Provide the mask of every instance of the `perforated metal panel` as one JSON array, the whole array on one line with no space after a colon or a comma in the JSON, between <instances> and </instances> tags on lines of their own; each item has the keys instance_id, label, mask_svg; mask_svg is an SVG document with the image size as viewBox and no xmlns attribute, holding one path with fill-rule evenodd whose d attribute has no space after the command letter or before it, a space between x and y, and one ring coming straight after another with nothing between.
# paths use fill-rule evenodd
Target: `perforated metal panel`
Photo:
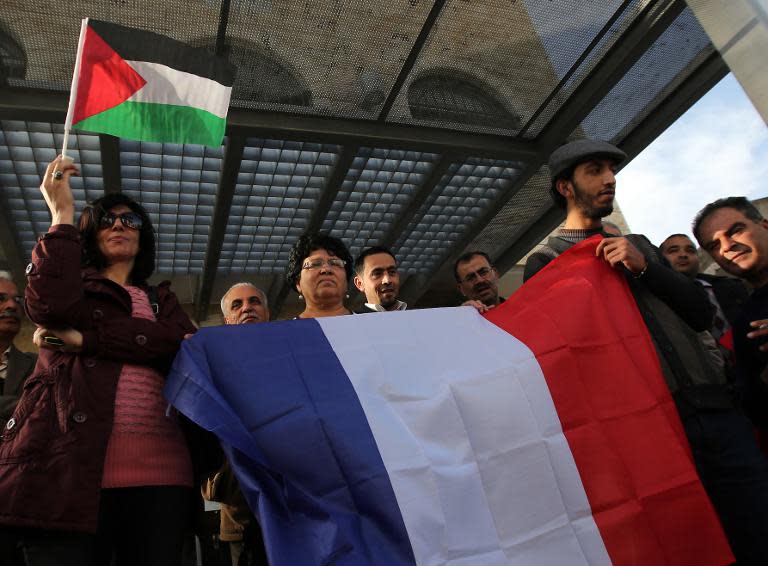
<instances>
[{"instance_id":1,"label":"perforated metal panel","mask_svg":"<svg viewBox=\"0 0 768 566\"><path fill-rule=\"evenodd\" d=\"M289 250L305 229L338 159L339 146L253 138L247 140L223 243L219 265L219 272L280 273L285 270Z\"/></svg>"},{"instance_id":2,"label":"perforated metal panel","mask_svg":"<svg viewBox=\"0 0 768 566\"><path fill-rule=\"evenodd\" d=\"M678 84L704 59L714 51L707 35L690 10L686 8L673 23L602 100L581 124L585 136L608 140L620 140L626 135L626 131L638 123Z\"/></svg>"},{"instance_id":3,"label":"perforated metal panel","mask_svg":"<svg viewBox=\"0 0 768 566\"><path fill-rule=\"evenodd\" d=\"M430 174L438 155L433 153L386 149L361 148L354 160L323 224L323 230L344 241L354 257L367 247L378 244L389 232L398 218L408 206L414 194Z\"/></svg>"},{"instance_id":4,"label":"perforated metal panel","mask_svg":"<svg viewBox=\"0 0 768 566\"><path fill-rule=\"evenodd\" d=\"M502 191L506 190L520 173L521 164L514 162L476 158L470 158L466 162L452 164L396 245L395 252L402 268L406 273L427 272L434 268L469 226L481 216Z\"/></svg>"},{"instance_id":5,"label":"perforated metal panel","mask_svg":"<svg viewBox=\"0 0 768 566\"><path fill-rule=\"evenodd\" d=\"M123 192L141 204L149 214L156 232L157 271L163 273L198 273L202 271L222 162L222 148L207 148L202 146L152 143L121 140L120 149L122 188Z\"/></svg>"},{"instance_id":6,"label":"perforated metal panel","mask_svg":"<svg viewBox=\"0 0 768 566\"><path fill-rule=\"evenodd\" d=\"M37 122L1 121L0 126L0 181L4 202L3 206L8 206L13 230L25 256L29 256L38 236L48 231L51 220L50 213L39 188L47 166L61 150L63 139L63 125ZM103 184L99 141L97 136L85 134L70 134L68 154L80 168L81 177L71 177L70 182L78 213L86 203L103 195Z\"/></svg>"}]
</instances>

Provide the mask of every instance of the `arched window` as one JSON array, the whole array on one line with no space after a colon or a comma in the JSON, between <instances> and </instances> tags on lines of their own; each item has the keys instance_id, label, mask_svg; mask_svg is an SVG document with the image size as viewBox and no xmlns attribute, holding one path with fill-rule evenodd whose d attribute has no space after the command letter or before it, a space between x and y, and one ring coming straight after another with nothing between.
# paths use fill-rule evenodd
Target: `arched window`
<instances>
[{"instance_id":1,"label":"arched window","mask_svg":"<svg viewBox=\"0 0 768 566\"><path fill-rule=\"evenodd\" d=\"M312 93L307 84L299 74L289 63L280 60L275 53L255 43L234 38L228 40L228 55L230 62L238 68L232 95L233 100L248 102L308 106L312 106ZM192 42L197 46L214 49L215 40L208 38Z\"/></svg>"},{"instance_id":2,"label":"arched window","mask_svg":"<svg viewBox=\"0 0 768 566\"><path fill-rule=\"evenodd\" d=\"M26 73L27 61L26 55L21 45L13 36L12 32L5 23L0 22L0 85L8 84L8 78L14 78L23 79Z\"/></svg>"},{"instance_id":3,"label":"arched window","mask_svg":"<svg viewBox=\"0 0 768 566\"><path fill-rule=\"evenodd\" d=\"M519 129L521 121L519 116L507 109L496 95L493 89L478 78L451 70L440 69L426 72L412 82L408 88L408 102L411 114L415 119L437 122L450 122L476 126L514 130Z\"/></svg>"}]
</instances>

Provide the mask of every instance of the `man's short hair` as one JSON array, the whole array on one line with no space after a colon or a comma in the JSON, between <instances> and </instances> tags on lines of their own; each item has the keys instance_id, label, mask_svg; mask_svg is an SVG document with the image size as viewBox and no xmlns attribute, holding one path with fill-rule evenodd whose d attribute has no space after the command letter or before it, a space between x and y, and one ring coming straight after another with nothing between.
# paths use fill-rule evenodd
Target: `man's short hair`
<instances>
[{"instance_id":1,"label":"man's short hair","mask_svg":"<svg viewBox=\"0 0 768 566\"><path fill-rule=\"evenodd\" d=\"M749 219L758 222L765 220L763 216L753 203L745 197L728 197L719 199L706 205L703 209L698 212L693 222L692 229L693 233L700 245L702 244L700 236L700 229L701 225L706 218L717 210L724 208L731 208L737 210Z\"/></svg>"},{"instance_id":2,"label":"man's short hair","mask_svg":"<svg viewBox=\"0 0 768 566\"><path fill-rule=\"evenodd\" d=\"M683 237L690 240L690 238L687 234L679 233L675 233L677 234L672 234L667 237L659 246L660 251L663 253L666 244L670 239L678 237Z\"/></svg>"},{"instance_id":3,"label":"man's short hair","mask_svg":"<svg viewBox=\"0 0 768 566\"><path fill-rule=\"evenodd\" d=\"M354 263L354 271L359 276L363 276L365 259L369 256L382 253L385 253L391 256L395 261L397 263L396 257L389 248L382 246L373 246L366 249L359 254Z\"/></svg>"},{"instance_id":4,"label":"man's short hair","mask_svg":"<svg viewBox=\"0 0 768 566\"><path fill-rule=\"evenodd\" d=\"M15 282L11 273L5 270L0 270L0 280L5 280L10 282L14 284L15 286Z\"/></svg>"},{"instance_id":5,"label":"man's short hair","mask_svg":"<svg viewBox=\"0 0 768 566\"><path fill-rule=\"evenodd\" d=\"M494 267L488 254L485 252L479 250L475 250L462 254L455 262L453 268L454 277L458 283L462 283L458 273L458 267L460 264L469 262L473 257L477 256L481 256L485 258L490 266Z\"/></svg>"},{"instance_id":6,"label":"man's short hair","mask_svg":"<svg viewBox=\"0 0 768 566\"><path fill-rule=\"evenodd\" d=\"M567 210L567 199L557 189L557 185L558 181L564 181L571 182L573 181L573 177L577 164L566 169L553 179L550 188L550 195L555 205L562 210Z\"/></svg>"},{"instance_id":7,"label":"man's short hair","mask_svg":"<svg viewBox=\"0 0 768 566\"><path fill-rule=\"evenodd\" d=\"M261 296L265 308L268 308L268 300L266 294L258 287L252 283L248 282L238 282L230 287L222 296L220 303L220 305L223 315L226 317L228 313L226 306L225 300L231 291L237 288L242 287L251 287L255 289Z\"/></svg>"}]
</instances>

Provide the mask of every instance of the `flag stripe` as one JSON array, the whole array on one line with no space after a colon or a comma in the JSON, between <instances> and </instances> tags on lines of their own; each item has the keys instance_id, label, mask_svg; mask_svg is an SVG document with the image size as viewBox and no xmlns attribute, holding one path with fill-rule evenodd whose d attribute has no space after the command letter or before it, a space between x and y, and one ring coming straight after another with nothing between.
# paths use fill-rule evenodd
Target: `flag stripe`
<instances>
[{"instance_id":1,"label":"flag stripe","mask_svg":"<svg viewBox=\"0 0 768 566\"><path fill-rule=\"evenodd\" d=\"M73 129L111 134L118 137L144 141L165 142L171 140L178 140L173 143L189 143L216 146L220 145L225 132L226 120L205 111L190 107L132 102L125 102L115 107L92 116L72 125Z\"/></svg>"},{"instance_id":2,"label":"flag stripe","mask_svg":"<svg viewBox=\"0 0 768 566\"><path fill-rule=\"evenodd\" d=\"M227 450L251 508L261 510L270 564L327 564L334 555L333 565L385 564L395 566L415 565L408 537L386 470L355 392L316 320L307 320L201 329L184 347L186 356L177 360L176 373L185 376L166 390L166 396L189 414L200 411L196 423L215 432L228 443ZM200 367L217 367L213 379L220 394L211 399L204 382L198 379ZM242 364L242 356L233 356L232 352L249 353L256 347L264 351L257 364ZM228 346L224 349L203 340L212 332ZM241 427L225 414L234 414L243 419ZM292 506L289 511L279 506L285 499Z\"/></svg>"},{"instance_id":3,"label":"flag stripe","mask_svg":"<svg viewBox=\"0 0 768 566\"><path fill-rule=\"evenodd\" d=\"M166 65L139 61L130 61L126 62L147 82L126 101L133 102L187 106L206 111L220 118L225 119L228 111L231 89L207 78L174 69Z\"/></svg>"},{"instance_id":4,"label":"flag stripe","mask_svg":"<svg viewBox=\"0 0 768 566\"><path fill-rule=\"evenodd\" d=\"M460 308L317 319L354 386L388 472L418 564L611 564L592 516L590 507L541 370L530 350L517 339L481 318L473 308Z\"/></svg>"},{"instance_id":5,"label":"flag stripe","mask_svg":"<svg viewBox=\"0 0 768 566\"><path fill-rule=\"evenodd\" d=\"M213 80L225 86L232 87L234 83L235 68L223 57L215 57L212 52L206 49L192 47L182 42L152 32L130 28L107 22L90 19L89 26L124 59L131 61L143 61L163 64L178 70Z\"/></svg>"}]
</instances>

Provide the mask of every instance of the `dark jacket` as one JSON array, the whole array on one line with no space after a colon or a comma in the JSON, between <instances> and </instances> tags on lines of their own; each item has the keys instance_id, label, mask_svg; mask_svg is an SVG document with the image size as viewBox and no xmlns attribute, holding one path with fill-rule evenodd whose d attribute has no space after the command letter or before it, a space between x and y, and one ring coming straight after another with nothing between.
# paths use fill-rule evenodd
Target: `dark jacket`
<instances>
[{"instance_id":1,"label":"dark jacket","mask_svg":"<svg viewBox=\"0 0 768 566\"><path fill-rule=\"evenodd\" d=\"M730 325L733 326L745 304L749 298L749 291L742 281L733 278L717 276L705 274L698 274L696 278L707 282L711 285L715 296L725 317Z\"/></svg>"},{"instance_id":2,"label":"dark jacket","mask_svg":"<svg viewBox=\"0 0 768 566\"><path fill-rule=\"evenodd\" d=\"M95 532L104 460L113 421L116 387L123 363L143 364L167 372L185 334L196 330L165 282L157 287L158 312L156 321L132 317L131 298L125 289L91 269L80 270L81 246L77 230L71 226L56 226L38 241L27 269L26 308L29 318L37 324L53 328L74 327L83 333L83 349L78 354L42 349L36 368L26 383L17 407L3 432L0 451L0 523L50 529Z\"/></svg>"},{"instance_id":3,"label":"dark jacket","mask_svg":"<svg viewBox=\"0 0 768 566\"><path fill-rule=\"evenodd\" d=\"M35 366L37 355L32 353L23 352L19 350L12 344L9 351L5 382L0 397L0 426L4 427L16 406L24 383L26 379L31 373Z\"/></svg>"}]
</instances>

